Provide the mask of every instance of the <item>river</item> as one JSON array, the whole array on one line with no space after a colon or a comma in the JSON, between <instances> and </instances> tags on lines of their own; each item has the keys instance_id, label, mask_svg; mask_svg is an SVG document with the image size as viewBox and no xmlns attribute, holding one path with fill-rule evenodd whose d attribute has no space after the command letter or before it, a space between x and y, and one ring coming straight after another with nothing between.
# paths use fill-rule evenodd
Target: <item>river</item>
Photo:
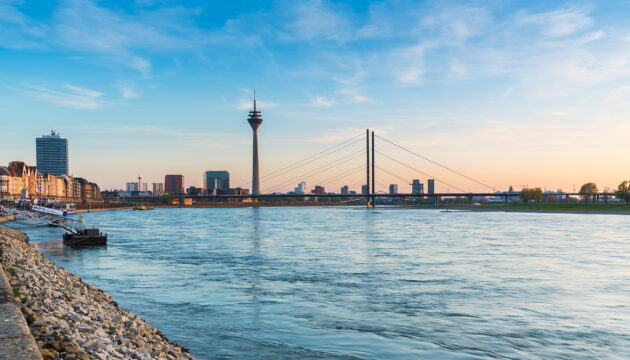
<instances>
[{"instance_id":1,"label":"river","mask_svg":"<svg viewBox=\"0 0 630 360\"><path fill-rule=\"evenodd\" d=\"M123 307L141 316L175 342L187 347L199 359L239 358L258 359L467 359L486 358L521 359L630 358L630 255L629 216L513 213L443 212L436 210L288 207L266 208L159 209L150 211L122 210L82 214L85 221L98 223L109 236L108 246L77 249L61 245L61 229L20 227L47 258L109 294Z\"/></svg>"}]
</instances>

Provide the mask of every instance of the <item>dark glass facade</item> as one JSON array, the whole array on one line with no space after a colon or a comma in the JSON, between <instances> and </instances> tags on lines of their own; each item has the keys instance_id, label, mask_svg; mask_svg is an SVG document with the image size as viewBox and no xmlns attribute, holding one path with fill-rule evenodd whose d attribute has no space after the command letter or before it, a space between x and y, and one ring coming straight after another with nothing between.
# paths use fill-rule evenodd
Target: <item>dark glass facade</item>
<instances>
[{"instance_id":1,"label":"dark glass facade","mask_svg":"<svg viewBox=\"0 0 630 360\"><path fill-rule=\"evenodd\" d=\"M50 135L46 135L36 139L36 159L38 172L42 174L50 174L58 176L68 175L68 143L67 139L62 138L59 134L52 131Z\"/></svg>"}]
</instances>

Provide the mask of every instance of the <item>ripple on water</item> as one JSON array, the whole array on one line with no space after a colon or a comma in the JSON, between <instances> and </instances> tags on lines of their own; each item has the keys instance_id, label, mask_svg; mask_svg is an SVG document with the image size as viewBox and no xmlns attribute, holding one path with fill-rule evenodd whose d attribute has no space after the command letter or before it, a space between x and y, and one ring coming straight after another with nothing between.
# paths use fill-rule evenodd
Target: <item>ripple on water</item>
<instances>
[{"instance_id":1,"label":"ripple on water","mask_svg":"<svg viewBox=\"0 0 630 360\"><path fill-rule=\"evenodd\" d=\"M82 214L87 221L99 223L102 230L109 233L109 245L96 249L74 249L62 246L59 229L21 227L45 256L110 294L122 306L146 318L172 340L187 346L197 358L318 359L402 359L417 358L452 359L501 358L630 358L630 247L626 235L628 216L607 216L464 212L456 214L419 210L382 209L378 214L355 208L241 208L237 209L163 209L146 212L117 211Z\"/></svg>"}]
</instances>

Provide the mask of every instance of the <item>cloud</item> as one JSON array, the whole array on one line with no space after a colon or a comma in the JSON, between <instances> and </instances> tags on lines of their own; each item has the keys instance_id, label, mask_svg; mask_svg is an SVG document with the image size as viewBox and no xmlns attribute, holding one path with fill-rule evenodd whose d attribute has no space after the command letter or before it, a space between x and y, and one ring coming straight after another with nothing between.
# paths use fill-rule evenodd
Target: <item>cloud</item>
<instances>
[{"instance_id":1,"label":"cloud","mask_svg":"<svg viewBox=\"0 0 630 360\"><path fill-rule=\"evenodd\" d=\"M316 96L311 99L311 105L315 106L316 107L330 107L334 105L333 101L321 96Z\"/></svg>"},{"instance_id":2,"label":"cloud","mask_svg":"<svg viewBox=\"0 0 630 360\"><path fill-rule=\"evenodd\" d=\"M53 23L59 40L62 44L70 48L87 51L124 53L134 49L140 49L157 51L167 49L189 49L197 43L199 32L194 28L182 24L187 16L196 16L197 12L193 9L175 8L141 12L135 16L117 12L101 7L90 1L84 0L65 1L54 15ZM189 41L182 41L187 36Z\"/></svg>"},{"instance_id":3,"label":"cloud","mask_svg":"<svg viewBox=\"0 0 630 360\"><path fill-rule=\"evenodd\" d=\"M435 9L421 19L420 25L416 30L421 36L426 35L434 37L438 37L443 45L455 45L464 43L473 37L484 33L491 23L491 18L486 9L463 6L444 6Z\"/></svg>"},{"instance_id":4,"label":"cloud","mask_svg":"<svg viewBox=\"0 0 630 360\"><path fill-rule=\"evenodd\" d=\"M101 99L104 93L97 91L88 89L72 85L63 85L61 89L57 90L42 86L26 86L21 88L9 87L10 89L24 93L41 99L54 105L78 109L87 109L92 110L101 108L104 103Z\"/></svg>"},{"instance_id":5,"label":"cloud","mask_svg":"<svg viewBox=\"0 0 630 360\"><path fill-rule=\"evenodd\" d=\"M241 99L237 105L234 107L239 110L244 110L253 109L253 100ZM266 108L274 108L278 106L276 103L268 101L262 101L257 99L256 101L257 105L257 109L260 110Z\"/></svg>"},{"instance_id":6,"label":"cloud","mask_svg":"<svg viewBox=\"0 0 630 360\"><path fill-rule=\"evenodd\" d=\"M131 85L126 84L122 82L119 82L115 84L115 86L120 92L123 99L128 100L134 99L139 97L140 95L135 91Z\"/></svg>"},{"instance_id":7,"label":"cloud","mask_svg":"<svg viewBox=\"0 0 630 360\"><path fill-rule=\"evenodd\" d=\"M425 62L425 53L433 46L427 43L395 50L388 55L389 67L392 69L395 80L399 83L404 84L415 84L421 81L426 69Z\"/></svg>"},{"instance_id":8,"label":"cloud","mask_svg":"<svg viewBox=\"0 0 630 360\"><path fill-rule=\"evenodd\" d=\"M310 0L302 2L297 2L296 5L289 6L286 15L292 20L284 25L285 33L289 39L310 41L315 40L325 40L346 41L350 35L349 32L351 28L346 18L338 11L336 11L321 0Z\"/></svg>"},{"instance_id":9,"label":"cloud","mask_svg":"<svg viewBox=\"0 0 630 360\"><path fill-rule=\"evenodd\" d=\"M130 67L137 70L146 78L150 77L151 69L151 64L149 61L138 56L132 56L128 65Z\"/></svg>"},{"instance_id":10,"label":"cloud","mask_svg":"<svg viewBox=\"0 0 630 360\"><path fill-rule=\"evenodd\" d=\"M371 100L367 97L362 95L353 95L349 97L349 100L354 103L365 103L370 101Z\"/></svg>"},{"instance_id":11,"label":"cloud","mask_svg":"<svg viewBox=\"0 0 630 360\"><path fill-rule=\"evenodd\" d=\"M567 8L547 12L531 14L526 12L521 12L516 18L517 23L523 25L533 25L539 28L542 34L549 37L563 37L572 35L591 26L593 21L588 14L586 9L572 8Z\"/></svg>"},{"instance_id":12,"label":"cloud","mask_svg":"<svg viewBox=\"0 0 630 360\"><path fill-rule=\"evenodd\" d=\"M184 144L197 146L201 146L206 148L225 149L231 148L236 144L243 144L249 142L248 134L236 133L224 133L192 131L184 131L174 128L168 128L148 125L142 126L131 125L119 127L116 131L117 133L122 132L128 134L143 133L159 137L161 141L170 141L180 145ZM104 128L98 131L105 131ZM107 128L108 132L112 128Z\"/></svg>"},{"instance_id":13,"label":"cloud","mask_svg":"<svg viewBox=\"0 0 630 360\"><path fill-rule=\"evenodd\" d=\"M352 103L365 103L370 101L371 99L361 94L361 88L348 87L342 88L334 92L336 95L343 98L346 101Z\"/></svg>"},{"instance_id":14,"label":"cloud","mask_svg":"<svg viewBox=\"0 0 630 360\"><path fill-rule=\"evenodd\" d=\"M134 99L139 97L139 94L129 87L125 87L122 91L122 95L124 99Z\"/></svg>"},{"instance_id":15,"label":"cloud","mask_svg":"<svg viewBox=\"0 0 630 360\"><path fill-rule=\"evenodd\" d=\"M17 49L35 48L39 46L39 41L42 40L46 30L45 26L34 21L18 10L16 6L9 1L0 1L0 46Z\"/></svg>"}]
</instances>

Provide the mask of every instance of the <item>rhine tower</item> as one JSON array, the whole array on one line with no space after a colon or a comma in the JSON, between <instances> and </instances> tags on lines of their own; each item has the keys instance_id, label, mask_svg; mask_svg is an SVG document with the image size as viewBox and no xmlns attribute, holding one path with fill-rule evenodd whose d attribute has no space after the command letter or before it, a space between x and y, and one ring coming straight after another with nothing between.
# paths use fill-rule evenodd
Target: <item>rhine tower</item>
<instances>
[{"instance_id":1,"label":"rhine tower","mask_svg":"<svg viewBox=\"0 0 630 360\"><path fill-rule=\"evenodd\" d=\"M248 121L253 131L253 159L252 182L252 195L258 195L260 191L259 172L258 145L257 131L263 120L261 116L261 112L256 110L256 94L254 89L254 106L253 111L250 111L249 114Z\"/></svg>"}]
</instances>

